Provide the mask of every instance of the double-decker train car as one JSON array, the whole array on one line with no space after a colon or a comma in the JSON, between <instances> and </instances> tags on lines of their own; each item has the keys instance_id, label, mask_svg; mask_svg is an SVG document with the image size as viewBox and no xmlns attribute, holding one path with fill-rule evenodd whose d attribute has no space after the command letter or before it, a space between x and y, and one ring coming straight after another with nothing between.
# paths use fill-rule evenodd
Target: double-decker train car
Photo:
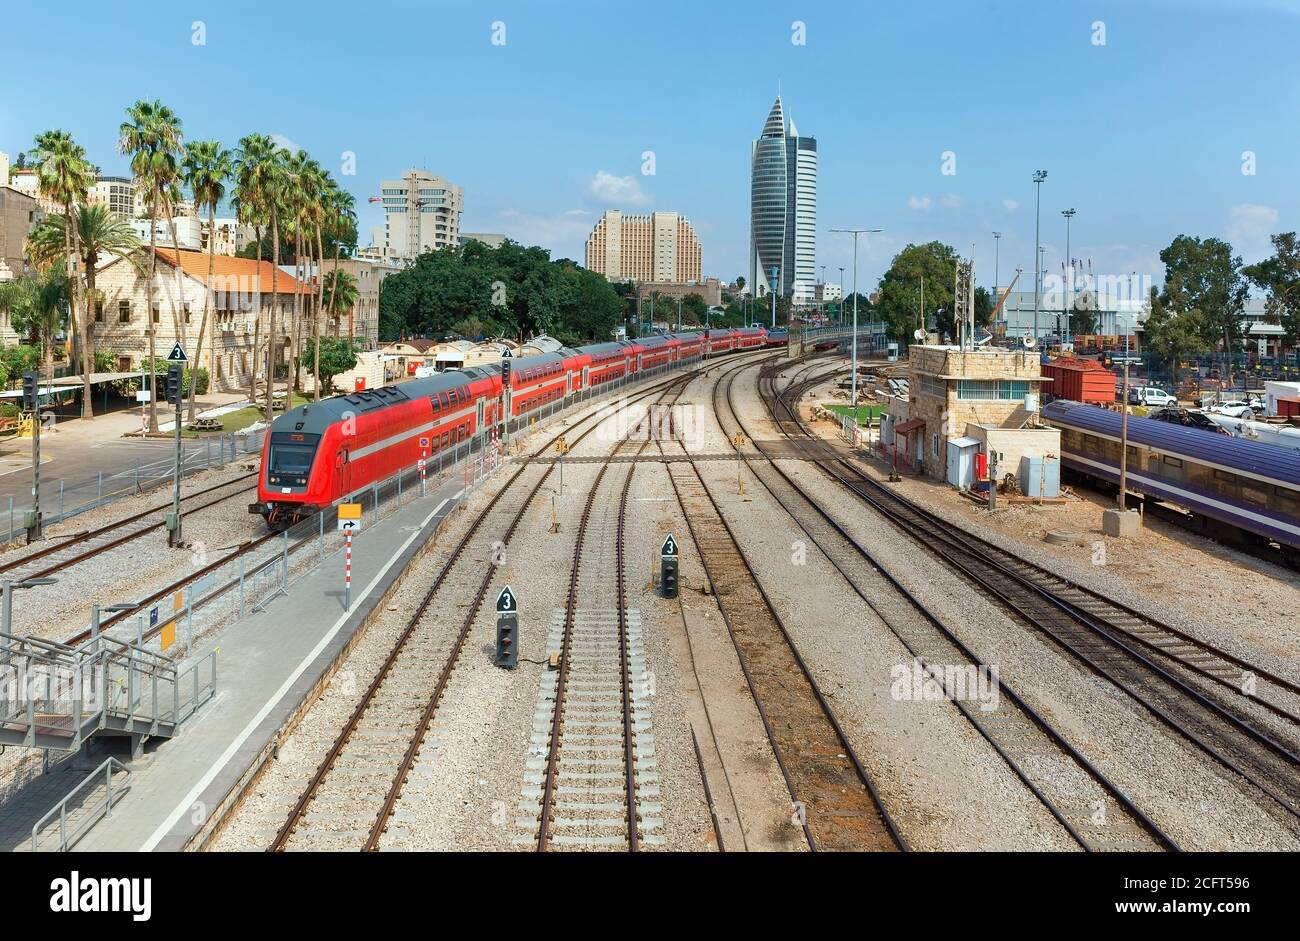
<instances>
[{"instance_id":1,"label":"double-decker train car","mask_svg":"<svg viewBox=\"0 0 1300 941\"><path fill-rule=\"evenodd\" d=\"M472 367L302 405L275 419L264 444L257 502L248 509L264 516L272 529L284 529L355 492L413 465L508 419L516 419L580 392L651 370L696 361L710 350L710 337L701 331L626 341L599 343L511 360L509 415L504 414L501 364ZM716 330L722 352L763 346L766 331L760 331Z\"/></svg>"},{"instance_id":2,"label":"double-decker train car","mask_svg":"<svg viewBox=\"0 0 1300 941\"><path fill-rule=\"evenodd\" d=\"M1274 542L1288 562L1300 564L1300 453L1255 441L1207 433L1203 430L1146 418L1130 417L1128 422L1127 489L1151 499L1175 504L1192 513L1197 530L1220 540L1241 545L1266 546ZM1093 405L1061 399L1042 407L1043 420L1061 430L1061 457L1066 469L1096 480L1118 484L1121 425L1120 413Z\"/></svg>"},{"instance_id":3,"label":"double-decker train car","mask_svg":"<svg viewBox=\"0 0 1300 941\"><path fill-rule=\"evenodd\" d=\"M767 330L767 333L765 342L767 346L781 346L788 344L789 334L788 329L782 328Z\"/></svg>"}]
</instances>

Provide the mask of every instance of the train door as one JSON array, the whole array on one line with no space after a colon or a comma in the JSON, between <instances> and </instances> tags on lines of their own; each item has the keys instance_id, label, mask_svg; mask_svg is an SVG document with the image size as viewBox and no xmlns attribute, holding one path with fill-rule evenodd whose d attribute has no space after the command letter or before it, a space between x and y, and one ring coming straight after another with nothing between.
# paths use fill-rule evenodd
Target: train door
<instances>
[{"instance_id":1,"label":"train door","mask_svg":"<svg viewBox=\"0 0 1300 941\"><path fill-rule=\"evenodd\" d=\"M339 482L340 490L336 496L340 497L349 494L351 490L350 483L351 479L348 446L341 446L336 455L335 464L335 479Z\"/></svg>"},{"instance_id":2,"label":"train door","mask_svg":"<svg viewBox=\"0 0 1300 941\"><path fill-rule=\"evenodd\" d=\"M476 406L476 421L475 428L476 432L480 431L485 427L486 405L486 400L483 398L478 398Z\"/></svg>"},{"instance_id":3,"label":"train door","mask_svg":"<svg viewBox=\"0 0 1300 941\"><path fill-rule=\"evenodd\" d=\"M584 365L581 372L582 388L590 390L590 366Z\"/></svg>"}]
</instances>

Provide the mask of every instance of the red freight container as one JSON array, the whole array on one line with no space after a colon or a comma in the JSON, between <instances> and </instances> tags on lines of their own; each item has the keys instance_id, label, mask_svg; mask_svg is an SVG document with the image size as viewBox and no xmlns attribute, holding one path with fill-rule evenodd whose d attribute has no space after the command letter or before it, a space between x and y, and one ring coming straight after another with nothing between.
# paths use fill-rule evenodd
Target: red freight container
<instances>
[{"instance_id":1,"label":"red freight container","mask_svg":"<svg viewBox=\"0 0 1300 941\"><path fill-rule=\"evenodd\" d=\"M1300 416L1300 398L1277 398L1278 415L1284 417Z\"/></svg>"},{"instance_id":2,"label":"red freight container","mask_svg":"<svg viewBox=\"0 0 1300 941\"><path fill-rule=\"evenodd\" d=\"M1059 398L1088 403L1114 403L1116 394L1116 381L1114 373L1106 369L1099 363L1093 360L1058 359L1041 365L1041 375L1052 380L1043 391L1046 398Z\"/></svg>"}]
</instances>

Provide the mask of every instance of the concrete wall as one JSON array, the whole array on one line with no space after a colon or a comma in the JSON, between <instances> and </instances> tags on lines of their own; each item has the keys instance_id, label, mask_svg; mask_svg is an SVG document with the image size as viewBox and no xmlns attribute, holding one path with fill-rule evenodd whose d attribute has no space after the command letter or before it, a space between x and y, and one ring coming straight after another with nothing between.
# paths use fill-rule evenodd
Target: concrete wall
<instances>
[{"instance_id":1,"label":"concrete wall","mask_svg":"<svg viewBox=\"0 0 1300 941\"><path fill-rule=\"evenodd\" d=\"M1038 428L1016 429L1001 428L971 423L965 426L963 434L981 441L980 449L986 454L995 451L999 452L997 473L999 480L1009 473L1018 475L1022 457L1027 456L1039 458L1049 454L1060 458L1060 430L1053 428Z\"/></svg>"}]
</instances>

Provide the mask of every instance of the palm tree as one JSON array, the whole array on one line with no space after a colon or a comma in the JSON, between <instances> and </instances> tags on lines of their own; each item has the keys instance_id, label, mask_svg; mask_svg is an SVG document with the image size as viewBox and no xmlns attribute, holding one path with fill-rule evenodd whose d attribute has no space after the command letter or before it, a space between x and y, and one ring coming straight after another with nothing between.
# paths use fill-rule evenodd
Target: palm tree
<instances>
[{"instance_id":1,"label":"palm tree","mask_svg":"<svg viewBox=\"0 0 1300 941\"><path fill-rule=\"evenodd\" d=\"M218 205L225 196L225 183L233 174L232 154L222 148L217 140L192 142L189 146L184 163L184 172L197 212L206 207L208 214L208 272L203 312L196 344L194 363L196 369L201 360L201 349L208 322L213 290L212 284L215 265L215 213ZM197 382L192 375L188 413L188 421L193 422L195 418Z\"/></svg>"},{"instance_id":2,"label":"palm tree","mask_svg":"<svg viewBox=\"0 0 1300 941\"><path fill-rule=\"evenodd\" d=\"M120 153L132 155L130 163L137 189L143 190L150 221L148 303L149 370L148 379L150 394L149 433L158 433L155 375L156 354L153 303L157 263L156 240L156 225L159 208L170 205L176 183L180 176L176 153L181 149L181 123L174 113L159 101L139 100L125 111L129 120L120 124L118 148Z\"/></svg>"},{"instance_id":3,"label":"palm tree","mask_svg":"<svg viewBox=\"0 0 1300 941\"><path fill-rule=\"evenodd\" d=\"M71 217L73 206L85 200L87 192L94 181L95 171L87 159L85 150L66 131L52 130L36 135L32 162L37 166L38 186L42 195L63 205L65 217ZM75 263L78 252L76 227L64 227L65 242L64 246L65 270L73 280L68 291L69 312L76 323L76 304Z\"/></svg>"},{"instance_id":4,"label":"palm tree","mask_svg":"<svg viewBox=\"0 0 1300 941\"><path fill-rule=\"evenodd\" d=\"M12 287L8 288L3 303L10 313L10 321L15 331L34 340L41 350L41 360L46 369L47 381L52 380L54 339L65 323L64 306L70 295L69 279L66 274L66 262L62 257L34 274L26 274L15 280Z\"/></svg>"},{"instance_id":5,"label":"palm tree","mask_svg":"<svg viewBox=\"0 0 1300 941\"><path fill-rule=\"evenodd\" d=\"M313 393L315 401L320 400L319 364L320 316L322 309L324 275L323 268L323 241L322 230L326 220L330 192L334 185L330 175L314 160L310 160L305 174L304 193L307 200L305 207L306 220L314 231L316 252L315 256L316 290L311 306L312 339L313 343ZM309 233L309 255L311 246Z\"/></svg>"},{"instance_id":6,"label":"palm tree","mask_svg":"<svg viewBox=\"0 0 1300 941\"><path fill-rule=\"evenodd\" d=\"M267 382L265 416L268 423L272 417L272 394L274 379L275 337L275 310L277 302L277 281L279 254L279 210L278 203L283 185L283 159L286 153L268 135L252 134L241 139L235 164L236 200L241 218L254 222L258 247L257 258L261 262L262 224L268 225L272 233L271 303L268 318ZM256 365L259 344L257 332L260 328L260 318L255 320L250 398L256 402ZM263 290L257 285L259 304Z\"/></svg>"},{"instance_id":7,"label":"palm tree","mask_svg":"<svg viewBox=\"0 0 1300 941\"><path fill-rule=\"evenodd\" d=\"M101 257L108 256L127 261L138 267L137 256L140 244L134 229L124 218L102 205L80 205L74 211L72 233L68 233L67 216L55 214L49 217L32 232L28 240L29 252L38 265L50 264L56 260L64 246L70 243L78 246L79 258L85 270L85 297L84 314L81 320L81 360L83 379L82 418L93 419L93 410L90 379L95 357L91 333L97 298L96 277Z\"/></svg>"},{"instance_id":8,"label":"palm tree","mask_svg":"<svg viewBox=\"0 0 1300 941\"><path fill-rule=\"evenodd\" d=\"M322 286L326 308L332 316L337 317L337 311L347 310L350 315L357 302L359 295L356 279L346 271L335 268L323 279ZM319 360L319 342L315 353ZM351 330L349 330L349 339L351 339ZM336 327L335 336L338 336Z\"/></svg>"},{"instance_id":9,"label":"palm tree","mask_svg":"<svg viewBox=\"0 0 1300 941\"><path fill-rule=\"evenodd\" d=\"M329 216L332 236L334 240L334 273L339 271L340 246L343 240L355 226L356 218L354 196L331 181L332 188L328 195L329 201ZM334 316L334 337L339 337L339 324L338 311L332 302L329 310ZM351 319L348 338L352 339ZM350 318L352 306L348 307Z\"/></svg>"}]
</instances>

